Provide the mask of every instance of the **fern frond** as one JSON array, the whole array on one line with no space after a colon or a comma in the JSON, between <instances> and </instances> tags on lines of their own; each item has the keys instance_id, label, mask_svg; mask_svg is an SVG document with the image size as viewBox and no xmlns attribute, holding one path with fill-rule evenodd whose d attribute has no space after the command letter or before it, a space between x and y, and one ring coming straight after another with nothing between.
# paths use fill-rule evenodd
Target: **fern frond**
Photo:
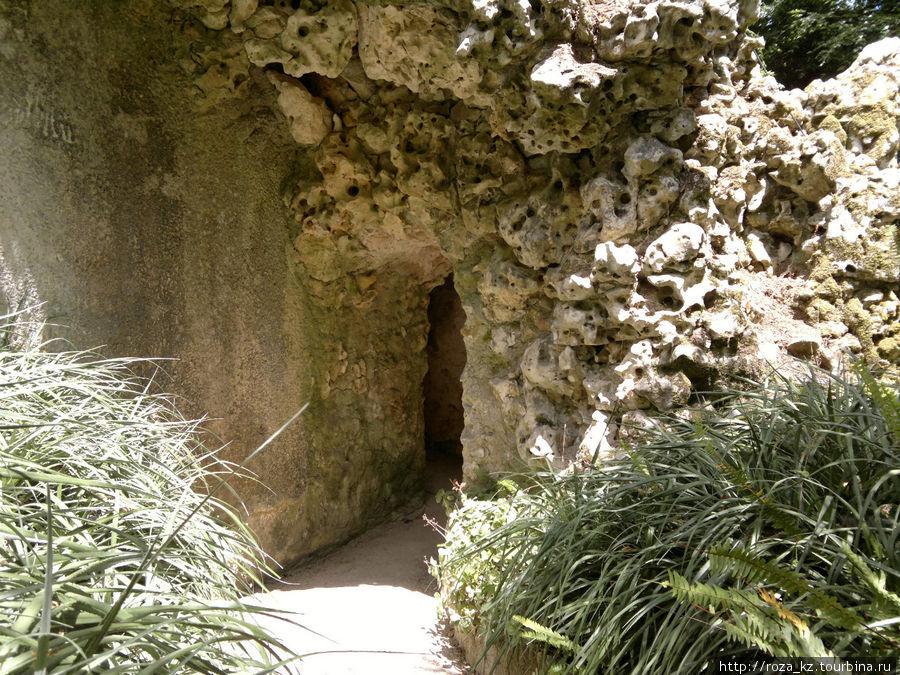
<instances>
[{"instance_id":1,"label":"fern frond","mask_svg":"<svg viewBox=\"0 0 900 675\"><path fill-rule=\"evenodd\" d=\"M728 589L700 582L691 583L683 576L673 570L668 570L668 582L661 582L662 586L670 589L677 600L698 605L705 608L712 606L730 610L746 611L754 608L759 609L764 605L753 592L741 589Z\"/></svg>"},{"instance_id":2,"label":"fern frond","mask_svg":"<svg viewBox=\"0 0 900 675\"><path fill-rule=\"evenodd\" d=\"M843 607L836 598L810 585L804 577L796 572L765 561L741 547L721 546L709 551L710 563L712 571L720 574L727 573L747 583L763 583L775 586L797 596L806 596L806 600L823 618L836 627L851 629L860 628L863 622L854 610Z\"/></svg>"},{"instance_id":3,"label":"fern frond","mask_svg":"<svg viewBox=\"0 0 900 675\"><path fill-rule=\"evenodd\" d=\"M885 606L892 607L894 611L900 611L900 596L887 590L886 585L886 577L883 572L879 573L871 569L866 563L863 558L854 552L846 542L841 542L841 546L842 550L852 565L859 579L870 588Z\"/></svg>"},{"instance_id":4,"label":"fern frond","mask_svg":"<svg viewBox=\"0 0 900 675\"><path fill-rule=\"evenodd\" d=\"M531 619L518 615L513 615L512 620L520 625L522 628L515 629L518 636L526 640L534 640L542 642L562 651L574 654L578 651L578 646L563 635Z\"/></svg>"},{"instance_id":5,"label":"fern frond","mask_svg":"<svg viewBox=\"0 0 900 675\"><path fill-rule=\"evenodd\" d=\"M732 620L735 625L740 627L749 634L756 636L757 647L765 648L773 655L781 655L784 650L779 648L779 643L785 639L785 635L790 633L790 628L779 622L763 610L746 612L739 614L732 613Z\"/></svg>"},{"instance_id":6,"label":"fern frond","mask_svg":"<svg viewBox=\"0 0 900 675\"><path fill-rule=\"evenodd\" d=\"M682 601L717 608L728 612L730 620L720 618L729 638L750 647L755 647L777 657L820 656L833 656L832 652L810 630L806 623L775 598L773 594L760 589L758 597L749 591L741 589L728 589L699 582L692 584L676 572L668 571L669 581L661 584L671 589L676 598Z\"/></svg>"},{"instance_id":7,"label":"fern frond","mask_svg":"<svg viewBox=\"0 0 900 675\"><path fill-rule=\"evenodd\" d=\"M808 626L805 621L789 609L781 602L776 598L774 593L765 589L759 588L757 592L760 598L767 604L774 608L777 614L780 618L789 622L796 628L801 631L808 630Z\"/></svg>"}]
</instances>

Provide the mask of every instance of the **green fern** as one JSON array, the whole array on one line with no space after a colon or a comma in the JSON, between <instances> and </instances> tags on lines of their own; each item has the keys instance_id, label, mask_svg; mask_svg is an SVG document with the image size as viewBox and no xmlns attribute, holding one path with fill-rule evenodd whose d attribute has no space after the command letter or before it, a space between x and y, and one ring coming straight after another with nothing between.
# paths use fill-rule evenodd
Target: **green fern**
<instances>
[{"instance_id":1,"label":"green fern","mask_svg":"<svg viewBox=\"0 0 900 675\"><path fill-rule=\"evenodd\" d=\"M796 596L805 596L807 602L826 620L834 626L847 629L855 629L862 626L862 621L854 610L845 608L833 597L812 586L801 574L768 562L740 547L721 546L709 551L710 566L713 573L721 574L728 573L737 579L749 584L765 584L777 587Z\"/></svg>"},{"instance_id":2,"label":"green fern","mask_svg":"<svg viewBox=\"0 0 900 675\"><path fill-rule=\"evenodd\" d=\"M787 608L771 594L759 591L755 594L747 589L725 588L700 582L692 583L675 571L669 570L668 575L669 581L661 584L671 589L674 596L681 602L687 602L703 607L715 615L722 624L730 639L761 650L775 657L797 657L801 656L826 657L835 656L810 630L805 621ZM716 611L727 612L727 618L719 617Z\"/></svg>"},{"instance_id":3,"label":"green fern","mask_svg":"<svg viewBox=\"0 0 900 675\"><path fill-rule=\"evenodd\" d=\"M521 626L521 628L513 626L513 630L521 639L538 641L549 645L561 651L574 654L578 651L578 646L568 638L535 621L519 615L513 615L512 620Z\"/></svg>"},{"instance_id":4,"label":"green fern","mask_svg":"<svg viewBox=\"0 0 900 675\"><path fill-rule=\"evenodd\" d=\"M773 654L777 652L777 647L758 632L744 625L745 622L739 617L737 621L733 622L724 621L722 624L729 639L732 641L740 643L747 647L760 649L769 654Z\"/></svg>"},{"instance_id":5,"label":"green fern","mask_svg":"<svg viewBox=\"0 0 900 675\"><path fill-rule=\"evenodd\" d=\"M880 603L880 607L885 615L883 618L889 618L889 612L900 613L900 596L887 590L886 585L886 575L882 572L876 572L867 565L863 558L854 552L845 541L840 544L843 551L852 565L854 571L859 579L873 591Z\"/></svg>"}]
</instances>

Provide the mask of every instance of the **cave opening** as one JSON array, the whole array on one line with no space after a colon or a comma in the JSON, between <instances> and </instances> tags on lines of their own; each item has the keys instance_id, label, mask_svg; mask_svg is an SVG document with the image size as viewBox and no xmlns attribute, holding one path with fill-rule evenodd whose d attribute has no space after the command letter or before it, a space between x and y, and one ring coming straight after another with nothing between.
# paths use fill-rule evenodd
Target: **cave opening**
<instances>
[{"instance_id":1,"label":"cave opening","mask_svg":"<svg viewBox=\"0 0 900 675\"><path fill-rule=\"evenodd\" d=\"M442 283L430 292L428 308L429 334L426 348L428 367L423 383L424 427L424 442L426 457L426 479L431 493L431 485L437 482L443 483L438 487L446 488L448 479L460 479L462 472L462 451L461 436L464 424L463 415L461 375L466 362L466 354L462 331L466 317L458 294L455 289L452 272Z\"/></svg>"}]
</instances>

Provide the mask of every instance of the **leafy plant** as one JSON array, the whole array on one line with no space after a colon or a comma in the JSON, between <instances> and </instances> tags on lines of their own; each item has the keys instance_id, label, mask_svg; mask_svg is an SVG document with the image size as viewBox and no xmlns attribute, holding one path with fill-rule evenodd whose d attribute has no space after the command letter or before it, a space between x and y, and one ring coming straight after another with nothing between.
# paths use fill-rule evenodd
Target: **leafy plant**
<instances>
[{"instance_id":1,"label":"leafy plant","mask_svg":"<svg viewBox=\"0 0 900 675\"><path fill-rule=\"evenodd\" d=\"M450 606L461 600L452 581L492 574L490 593L468 595L476 604L468 610L490 645L510 653L524 644L506 629L511 617L522 616L565 640L568 649L530 634L531 648L543 647L572 672L645 674L701 671L716 659L752 654L789 655L896 655L900 650L900 610L894 602L900 589L900 440L896 424L897 382L884 383L860 366L841 378L817 370L801 385L773 375L770 381L717 399L716 404L670 419L644 432L641 443L627 449L628 459L564 476L545 474L518 481L527 486L504 500L511 517L485 524L454 515L439 566ZM466 497L462 506L471 515L494 513L486 503Z\"/></svg>"},{"instance_id":2,"label":"leafy plant","mask_svg":"<svg viewBox=\"0 0 900 675\"><path fill-rule=\"evenodd\" d=\"M527 640L533 640L545 643L559 650L572 653L577 652L577 645L564 636L530 619L515 614L512 618L512 630L519 638Z\"/></svg>"},{"instance_id":3,"label":"leafy plant","mask_svg":"<svg viewBox=\"0 0 900 675\"><path fill-rule=\"evenodd\" d=\"M767 67L771 68L779 81L789 87L803 87L816 78L829 78L847 68L866 45L882 38L900 34L900 9L893 3L882 0L764 0L761 7L760 20L751 28L765 38L766 44L763 54Z\"/></svg>"},{"instance_id":4,"label":"leafy plant","mask_svg":"<svg viewBox=\"0 0 900 675\"><path fill-rule=\"evenodd\" d=\"M472 563L464 566L448 566L431 559L429 567L432 574L440 583L444 601L453 622L463 631L470 632L478 629L478 608L496 592L500 572L495 564L497 552L488 545L477 543L487 538L498 528L515 520L518 514L512 507L511 497L518 489L514 482L506 480L499 482L497 491L486 499L472 499L457 491L455 498L445 495L441 497L441 503L455 506L449 513L448 531L455 534L448 536L441 552L440 558L464 556Z\"/></svg>"},{"instance_id":5,"label":"leafy plant","mask_svg":"<svg viewBox=\"0 0 900 675\"><path fill-rule=\"evenodd\" d=\"M240 599L269 570L264 555L232 506L214 495L236 470L202 448L197 423L184 420L166 397L149 392L152 385L130 374L135 360L101 360L92 354L0 350L0 673L51 672L198 672L207 673L270 672L289 651L253 620L266 609L241 604Z\"/></svg>"}]
</instances>

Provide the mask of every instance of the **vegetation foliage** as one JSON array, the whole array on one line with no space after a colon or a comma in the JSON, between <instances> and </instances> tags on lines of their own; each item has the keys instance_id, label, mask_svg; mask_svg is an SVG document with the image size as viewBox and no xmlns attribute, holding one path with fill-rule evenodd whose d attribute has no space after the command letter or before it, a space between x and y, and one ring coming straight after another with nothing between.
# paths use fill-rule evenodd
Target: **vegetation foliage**
<instances>
[{"instance_id":1,"label":"vegetation foliage","mask_svg":"<svg viewBox=\"0 0 900 675\"><path fill-rule=\"evenodd\" d=\"M896 2L884 0L763 0L759 20L752 28L767 40L763 55L766 67L772 70L779 81L787 87L804 87L815 78L827 79L846 69L867 44L892 35L900 35L900 6Z\"/></svg>"},{"instance_id":2,"label":"vegetation foliage","mask_svg":"<svg viewBox=\"0 0 900 675\"><path fill-rule=\"evenodd\" d=\"M147 673L191 671L205 673L268 672L287 651L258 626L252 617L263 610L239 603L266 565L261 551L231 506L210 494L232 470L201 446L196 423L183 420L167 398L149 392L149 384L131 375L132 360L99 360L91 354L1 350L0 355L0 673L50 672Z\"/></svg>"},{"instance_id":3,"label":"vegetation foliage","mask_svg":"<svg viewBox=\"0 0 900 675\"><path fill-rule=\"evenodd\" d=\"M732 391L715 403L644 430L623 461L561 476L550 473L520 479L521 489L504 488L491 499L464 496L451 517L448 536L435 567L447 602L463 629L477 630L504 652L528 646L554 655L558 672L655 674L701 671L716 659L765 654L775 656L897 656L900 652L900 411L897 384L883 385L867 370L860 368L840 378L816 371L802 386L773 375L771 381L744 392Z\"/></svg>"}]
</instances>

